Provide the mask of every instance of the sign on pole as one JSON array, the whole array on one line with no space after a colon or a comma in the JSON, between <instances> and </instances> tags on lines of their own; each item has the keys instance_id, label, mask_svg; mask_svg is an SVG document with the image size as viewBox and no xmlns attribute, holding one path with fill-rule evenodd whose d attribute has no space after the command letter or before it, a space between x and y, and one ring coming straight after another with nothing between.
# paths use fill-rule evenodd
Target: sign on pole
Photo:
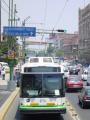
<instances>
[{"instance_id":1,"label":"sign on pole","mask_svg":"<svg viewBox=\"0 0 90 120\"><path fill-rule=\"evenodd\" d=\"M7 36L18 36L25 37L23 36L30 37L35 37L36 35L36 27L10 27L7 26L3 27L3 34Z\"/></svg>"}]
</instances>

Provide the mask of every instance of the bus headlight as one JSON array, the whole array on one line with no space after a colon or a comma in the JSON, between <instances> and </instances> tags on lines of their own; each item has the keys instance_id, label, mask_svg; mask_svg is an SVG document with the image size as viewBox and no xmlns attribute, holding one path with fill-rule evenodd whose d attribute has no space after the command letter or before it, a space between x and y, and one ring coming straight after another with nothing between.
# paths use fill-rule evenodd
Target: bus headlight
<instances>
[{"instance_id":1,"label":"bus headlight","mask_svg":"<svg viewBox=\"0 0 90 120\"><path fill-rule=\"evenodd\" d=\"M37 106L40 105L36 102L32 102L31 101L30 106Z\"/></svg>"},{"instance_id":2,"label":"bus headlight","mask_svg":"<svg viewBox=\"0 0 90 120\"><path fill-rule=\"evenodd\" d=\"M47 106L55 106L55 103L53 102L49 102L48 101Z\"/></svg>"}]
</instances>

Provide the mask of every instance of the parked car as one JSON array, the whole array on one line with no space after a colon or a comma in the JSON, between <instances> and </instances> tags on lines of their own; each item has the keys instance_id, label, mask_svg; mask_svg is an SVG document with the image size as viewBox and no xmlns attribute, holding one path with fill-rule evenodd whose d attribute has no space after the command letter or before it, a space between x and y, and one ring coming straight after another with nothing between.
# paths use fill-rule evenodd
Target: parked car
<instances>
[{"instance_id":1,"label":"parked car","mask_svg":"<svg viewBox=\"0 0 90 120\"><path fill-rule=\"evenodd\" d=\"M67 79L66 86L66 90L73 89L82 89L83 87L83 82L80 76L76 75L72 75L68 77L70 78Z\"/></svg>"},{"instance_id":2,"label":"parked car","mask_svg":"<svg viewBox=\"0 0 90 120\"><path fill-rule=\"evenodd\" d=\"M90 106L90 86L84 86L79 95L78 94L78 99L79 103L83 109L84 108L87 106Z\"/></svg>"}]
</instances>

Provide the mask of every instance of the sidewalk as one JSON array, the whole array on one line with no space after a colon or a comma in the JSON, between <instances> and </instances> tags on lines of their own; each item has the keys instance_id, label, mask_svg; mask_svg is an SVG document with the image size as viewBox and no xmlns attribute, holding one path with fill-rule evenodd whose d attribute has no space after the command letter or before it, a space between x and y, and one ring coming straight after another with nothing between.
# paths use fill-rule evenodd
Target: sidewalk
<instances>
[{"instance_id":1,"label":"sidewalk","mask_svg":"<svg viewBox=\"0 0 90 120\"><path fill-rule=\"evenodd\" d=\"M5 74L5 79L3 79L3 78L0 74L0 90L7 90L8 80L9 82L10 76L9 74Z\"/></svg>"},{"instance_id":2,"label":"sidewalk","mask_svg":"<svg viewBox=\"0 0 90 120\"><path fill-rule=\"evenodd\" d=\"M2 106L11 94L13 91L8 90L8 82L10 78L9 76L11 76L9 74L5 74L5 78L6 79L2 80L2 76L0 76L0 108Z\"/></svg>"}]
</instances>

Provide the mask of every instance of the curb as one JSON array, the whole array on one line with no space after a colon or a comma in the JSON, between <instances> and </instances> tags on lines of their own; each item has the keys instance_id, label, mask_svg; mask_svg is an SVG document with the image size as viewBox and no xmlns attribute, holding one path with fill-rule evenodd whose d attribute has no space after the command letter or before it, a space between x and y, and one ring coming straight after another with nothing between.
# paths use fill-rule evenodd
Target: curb
<instances>
[{"instance_id":1,"label":"curb","mask_svg":"<svg viewBox=\"0 0 90 120\"><path fill-rule=\"evenodd\" d=\"M20 89L18 88L16 88L15 91L13 91L9 97L3 105L1 106L0 111L0 120L4 120L4 118L8 111L10 107L13 103L14 99L16 98L19 93Z\"/></svg>"}]
</instances>

